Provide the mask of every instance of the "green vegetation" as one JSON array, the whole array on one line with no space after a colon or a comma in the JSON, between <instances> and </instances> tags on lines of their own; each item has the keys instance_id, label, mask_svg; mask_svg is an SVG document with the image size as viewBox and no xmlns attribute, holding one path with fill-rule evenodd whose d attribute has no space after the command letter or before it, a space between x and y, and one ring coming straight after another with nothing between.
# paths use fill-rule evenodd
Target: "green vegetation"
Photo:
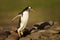
<instances>
[{"instance_id":1,"label":"green vegetation","mask_svg":"<svg viewBox=\"0 0 60 40\"><path fill-rule=\"evenodd\" d=\"M9 23L9 22L13 17L17 15L19 11L23 10L23 8L25 8L27 5L29 5L33 7L33 9L35 9L38 10L38 12L37 13L34 13L33 12L30 14L30 22L35 22L35 21L38 21L39 22L39 21L45 21L45 20L58 20L59 22L60 18L59 17L60 17L60 0L0 0L0 24L3 24L3 23ZM38 13L38 12L40 12ZM45 12L46 11L46 12Z\"/></svg>"}]
</instances>

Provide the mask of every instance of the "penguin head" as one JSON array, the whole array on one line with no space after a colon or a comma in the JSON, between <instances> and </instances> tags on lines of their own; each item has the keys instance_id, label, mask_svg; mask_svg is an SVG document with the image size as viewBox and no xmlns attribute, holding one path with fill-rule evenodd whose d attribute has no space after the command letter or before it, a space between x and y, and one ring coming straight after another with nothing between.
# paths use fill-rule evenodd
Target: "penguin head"
<instances>
[{"instance_id":1,"label":"penguin head","mask_svg":"<svg viewBox=\"0 0 60 40\"><path fill-rule=\"evenodd\" d=\"M33 7L28 6L28 9L31 9Z\"/></svg>"},{"instance_id":2,"label":"penguin head","mask_svg":"<svg viewBox=\"0 0 60 40\"><path fill-rule=\"evenodd\" d=\"M29 6L28 6L22 11L27 11L25 10L29 11L33 8Z\"/></svg>"}]
</instances>

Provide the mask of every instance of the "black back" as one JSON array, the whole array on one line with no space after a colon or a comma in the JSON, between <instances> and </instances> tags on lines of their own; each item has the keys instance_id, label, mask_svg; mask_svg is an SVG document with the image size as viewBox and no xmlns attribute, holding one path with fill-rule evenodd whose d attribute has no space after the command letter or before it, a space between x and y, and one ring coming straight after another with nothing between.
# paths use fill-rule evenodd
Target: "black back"
<instances>
[{"instance_id":1,"label":"black back","mask_svg":"<svg viewBox=\"0 0 60 40\"><path fill-rule=\"evenodd\" d=\"M25 10L23 10L17 15L22 14L23 17L23 12L29 9L29 6L28 6L23 9ZM21 20L21 17L19 17L19 20L17 30L20 26Z\"/></svg>"},{"instance_id":2,"label":"black back","mask_svg":"<svg viewBox=\"0 0 60 40\"><path fill-rule=\"evenodd\" d=\"M28 6L23 9L25 10L23 10L18 14L21 14L25 11L29 9L29 6Z\"/></svg>"}]
</instances>

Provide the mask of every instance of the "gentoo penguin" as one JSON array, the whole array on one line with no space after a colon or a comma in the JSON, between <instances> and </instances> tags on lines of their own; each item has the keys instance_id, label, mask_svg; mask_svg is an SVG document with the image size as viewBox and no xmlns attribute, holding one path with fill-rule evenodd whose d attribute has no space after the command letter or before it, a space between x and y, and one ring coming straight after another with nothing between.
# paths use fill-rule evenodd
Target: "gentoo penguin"
<instances>
[{"instance_id":1,"label":"gentoo penguin","mask_svg":"<svg viewBox=\"0 0 60 40\"><path fill-rule=\"evenodd\" d=\"M27 7L15 17L12 19L12 21L16 19L18 16L19 18L19 25L18 23L19 27L17 28L17 32L20 38L21 35L23 35L23 30L24 30L26 26L28 21L29 15L31 8L29 5L28 7Z\"/></svg>"}]
</instances>

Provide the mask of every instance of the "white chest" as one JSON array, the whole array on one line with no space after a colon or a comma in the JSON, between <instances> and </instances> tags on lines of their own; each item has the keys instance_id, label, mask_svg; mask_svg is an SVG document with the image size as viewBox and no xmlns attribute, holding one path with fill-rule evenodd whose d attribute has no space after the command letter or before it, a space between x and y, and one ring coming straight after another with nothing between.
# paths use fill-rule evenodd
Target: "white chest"
<instances>
[{"instance_id":1,"label":"white chest","mask_svg":"<svg viewBox=\"0 0 60 40\"><path fill-rule=\"evenodd\" d=\"M24 11L23 14L23 16L21 16L21 21L27 21L29 17L29 12L28 11Z\"/></svg>"},{"instance_id":2,"label":"white chest","mask_svg":"<svg viewBox=\"0 0 60 40\"><path fill-rule=\"evenodd\" d=\"M24 11L23 13L23 17L25 17L29 16L29 12L28 11Z\"/></svg>"}]
</instances>

